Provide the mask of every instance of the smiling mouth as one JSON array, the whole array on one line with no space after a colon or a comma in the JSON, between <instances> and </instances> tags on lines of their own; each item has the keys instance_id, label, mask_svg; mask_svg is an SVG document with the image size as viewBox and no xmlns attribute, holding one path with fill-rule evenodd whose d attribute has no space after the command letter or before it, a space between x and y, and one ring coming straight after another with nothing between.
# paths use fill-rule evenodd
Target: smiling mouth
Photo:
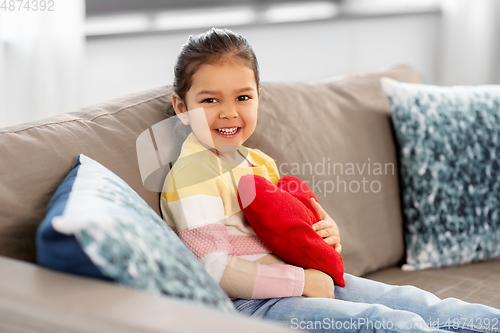
<instances>
[{"instance_id":1,"label":"smiling mouth","mask_svg":"<svg viewBox=\"0 0 500 333\"><path fill-rule=\"evenodd\" d=\"M238 131L239 127L233 127L231 128L225 128L215 129L220 133L226 135L230 135L234 134Z\"/></svg>"}]
</instances>

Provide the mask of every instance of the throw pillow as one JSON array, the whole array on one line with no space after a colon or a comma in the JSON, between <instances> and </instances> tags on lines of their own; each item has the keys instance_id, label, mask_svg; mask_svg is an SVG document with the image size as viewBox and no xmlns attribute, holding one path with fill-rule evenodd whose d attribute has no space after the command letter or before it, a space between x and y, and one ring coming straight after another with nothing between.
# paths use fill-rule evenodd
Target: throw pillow
<instances>
[{"instance_id":1,"label":"throw pillow","mask_svg":"<svg viewBox=\"0 0 500 333\"><path fill-rule=\"evenodd\" d=\"M499 166L500 148L500 86L465 86L443 87L427 85L402 83L384 77L381 81L384 92L389 98L396 137L399 149L402 202L406 228L407 264L403 269L418 269L451 266L500 257L500 170Z\"/></svg>"},{"instance_id":2,"label":"throw pillow","mask_svg":"<svg viewBox=\"0 0 500 333\"><path fill-rule=\"evenodd\" d=\"M293 176L285 176L281 178L277 186L262 176L250 174L241 177L238 184L238 200L244 214L256 234L272 252L291 264L307 268L312 268L320 270L330 275L336 284L344 287L345 283L343 278L344 270L342 257L332 246L328 244L313 230L312 225L320 220L319 216L310 202L310 198L317 199L306 183Z\"/></svg>"},{"instance_id":3,"label":"throw pillow","mask_svg":"<svg viewBox=\"0 0 500 333\"><path fill-rule=\"evenodd\" d=\"M118 176L97 162L81 153L75 166L56 191L48 206L47 213L37 231L36 245L38 263L43 266L61 271L114 281L119 284L137 288L159 294L165 294L194 301L215 307L225 311L235 311L232 303L192 253L175 234L136 192Z\"/></svg>"}]
</instances>

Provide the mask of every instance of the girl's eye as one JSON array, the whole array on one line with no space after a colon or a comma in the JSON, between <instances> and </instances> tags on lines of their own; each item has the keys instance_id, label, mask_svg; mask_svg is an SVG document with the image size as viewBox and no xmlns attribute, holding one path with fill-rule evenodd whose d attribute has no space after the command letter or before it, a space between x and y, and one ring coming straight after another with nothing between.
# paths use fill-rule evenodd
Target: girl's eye
<instances>
[{"instance_id":1,"label":"girl's eye","mask_svg":"<svg viewBox=\"0 0 500 333\"><path fill-rule=\"evenodd\" d=\"M240 95L242 96L238 96L237 99L239 101L245 101L250 99L251 98L247 95ZM215 103L218 101L214 98L208 98L204 100L203 99L202 103Z\"/></svg>"}]
</instances>

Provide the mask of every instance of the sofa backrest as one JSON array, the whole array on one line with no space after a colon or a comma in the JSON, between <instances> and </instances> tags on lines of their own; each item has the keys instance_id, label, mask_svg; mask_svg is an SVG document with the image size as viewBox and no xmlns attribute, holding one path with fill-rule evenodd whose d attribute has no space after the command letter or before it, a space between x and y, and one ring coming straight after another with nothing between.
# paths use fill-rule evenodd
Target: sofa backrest
<instances>
[{"instance_id":1,"label":"sofa backrest","mask_svg":"<svg viewBox=\"0 0 500 333\"><path fill-rule=\"evenodd\" d=\"M136 153L136 140L143 131L164 119L171 108L172 87L163 87L137 93L88 107L78 111L0 130L0 168L1 172L0 191L0 255L11 257L36 263L35 241L36 229L44 217L47 205L58 186L74 166L78 155L82 153L96 160L114 172L124 180L159 213L159 194L145 189L142 183Z\"/></svg>"},{"instance_id":2,"label":"sofa backrest","mask_svg":"<svg viewBox=\"0 0 500 333\"><path fill-rule=\"evenodd\" d=\"M400 81L418 82L418 75L407 66L310 83L263 83L257 129L245 145L261 149L276 160L281 172L295 175L309 182L323 207L340 226L346 272L361 274L397 263L403 256L403 238L397 170L393 174L373 175L376 163L397 165L395 147L390 125L389 106L379 84L379 78L385 75ZM47 205L58 186L74 165L78 155L82 153L100 162L126 181L159 214L159 194L143 187L136 150L136 141L140 134L172 113L171 99L172 87L168 86L141 92L88 107L78 111L0 130L0 255L32 262L36 262L35 243L36 229L44 216ZM369 191L355 190L356 183L370 187ZM348 173L349 163L353 164L354 170Z\"/></svg>"}]
</instances>

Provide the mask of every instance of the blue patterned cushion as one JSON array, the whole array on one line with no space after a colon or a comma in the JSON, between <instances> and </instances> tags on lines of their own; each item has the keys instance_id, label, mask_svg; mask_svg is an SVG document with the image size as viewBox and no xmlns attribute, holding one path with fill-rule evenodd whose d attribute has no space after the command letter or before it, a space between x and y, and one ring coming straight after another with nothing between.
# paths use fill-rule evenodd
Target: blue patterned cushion
<instances>
[{"instance_id":1,"label":"blue patterned cushion","mask_svg":"<svg viewBox=\"0 0 500 333\"><path fill-rule=\"evenodd\" d=\"M84 155L80 155L74 168L59 187L48 205L47 214L37 231L37 258L40 265L66 272L114 281L119 284L137 288L159 294L165 294L194 301L215 307L228 312L234 311L234 307L228 297L206 271L198 260L177 236L148 205L145 201L120 178L100 164Z\"/></svg>"},{"instance_id":2,"label":"blue patterned cushion","mask_svg":"<svg viewBox=\"0 0 500 333\"><path fill-rule=\"evenodd\" d=\"M406 227L407 264L402 268L417 269L449 266L500 257L500 86L463 86L447 87L402 83L384 77L381 82L384 91L389 98L396 137L399 147L401 186L403 211Z\"/></svg>"}]
</instances>

